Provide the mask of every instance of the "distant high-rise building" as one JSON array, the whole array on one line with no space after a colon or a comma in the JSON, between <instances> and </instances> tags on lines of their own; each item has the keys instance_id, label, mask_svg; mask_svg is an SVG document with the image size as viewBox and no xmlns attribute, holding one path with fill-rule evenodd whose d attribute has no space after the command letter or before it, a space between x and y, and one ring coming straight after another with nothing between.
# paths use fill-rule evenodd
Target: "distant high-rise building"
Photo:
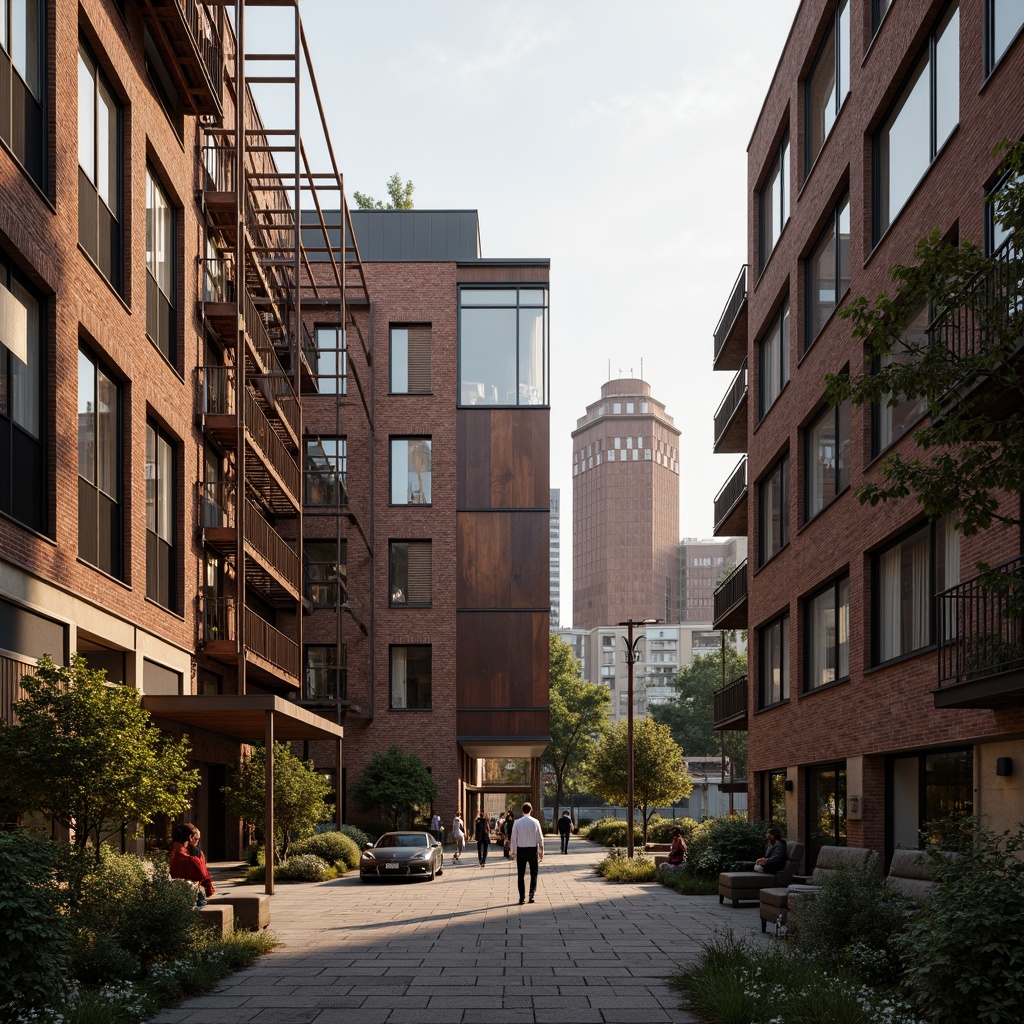
<instances>
[{"instance_id":1,"label":"distant high-rise building","mask_svg":"<svg viewBox=\"0 0 1024 1024\"><path fill-rule=\"evenodd\" d=\"M678 447L680 432L663 404L651 396L649 384L633 377L609 381L602 386L600 400L588 406L573 435L573 626L588 629L629 619L656 618L668 622L678 621L679 472Z\"/></svg>"},{"instance_id":2,"label":"distant high-rise building","mask_svg":"<svg viewBox=\"0 0 1024 1024\"><path fill-rule=\"evenodd\" d=\"M714 618L714 591L732 569L746 558L747 541L745 537L704 540L685 538L679 543L679 597L680 619L684 622L711 622Z\"/></svg>"},{"instance_id":3,"label":"distant high-rise building","mask_svg":"<svg viewBox=\"0 0 1024 1024\"><path fill-rule=\"evenodd\" d=\"M550 495L549 547L550 555L549 567L550 583L550 630L553 632L559 629L560 623L560 488L551 488Z\"/></svg>"}]
</instances>

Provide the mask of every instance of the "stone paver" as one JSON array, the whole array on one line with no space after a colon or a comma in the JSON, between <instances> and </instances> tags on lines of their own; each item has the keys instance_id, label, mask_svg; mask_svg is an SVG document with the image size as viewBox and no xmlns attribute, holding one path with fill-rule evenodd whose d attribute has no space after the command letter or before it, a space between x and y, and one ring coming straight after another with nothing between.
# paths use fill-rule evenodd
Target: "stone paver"
<instances>
[{"instance_id":1,"label":"stone paver","mask_svg":"<svg viewBox=\"0 0 1024 1024\"><path fill-rule=\"evenodd\" d=\"M519 907L513 863L492 853L483 869L471 853L456 864L447 856L445 874L432 882L421 881L363 884L354 876L316 885L281 885L272 899L272 929L281 944L246 970L223 980L213 991L153 1017L152 1024L342 1024L477 1024L484 1018L491 1024L693 1024L694 1020L665 980L697 956L703 942L725 929L762 940L757 909L721 906L716 897L682 897L658 885L612 885L595 875L592 867L605 851L575 839L568 855L549 853L542 866L536 904ZM220 892L234 887L231 881L217 884Z\"/></svg>"}]
</instances>

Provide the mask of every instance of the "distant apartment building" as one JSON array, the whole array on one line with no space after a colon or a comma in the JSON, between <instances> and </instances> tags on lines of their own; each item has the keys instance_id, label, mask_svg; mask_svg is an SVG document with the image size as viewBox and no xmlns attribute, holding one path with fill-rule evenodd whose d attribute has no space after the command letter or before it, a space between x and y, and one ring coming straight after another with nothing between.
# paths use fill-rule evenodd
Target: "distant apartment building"
<instances>
[{"instance_id":1,"label":"distant apartment building","mask_svg":"<svg viewBox=\"0 0 1024 1024\"><path fill-rule=\"evenodd\" d=\"M684 538L679 545L679 597L680 617L682 622L711 622L714 616L714 592L728 574L746 559L746 537L703 540Z\"/></svg>"},{"instance_id":2,"label":"distant apartment building","mask_svg":"<svg viewBox=\"0 0 1024 1024\"><path fill-rule=\"evenodd\" d=\"M667 622L678 621L679 465L679 430L644 380L628 378L609 381L602 386L600 399L589 405L573 433L573 626L586 629L630 619L657 618Z\"/></svg>"},{"instance_id":3,"label":"distant apartment building","mask_svg":"<svg viewBox=\"0 0 1024 1024\"><path fill-rule=\"evenodd\" d=\"M552 488L550 492L549 553L550 603L550 628L553 633L560 627L560 489Z\"/></svg>"}]
</instances>

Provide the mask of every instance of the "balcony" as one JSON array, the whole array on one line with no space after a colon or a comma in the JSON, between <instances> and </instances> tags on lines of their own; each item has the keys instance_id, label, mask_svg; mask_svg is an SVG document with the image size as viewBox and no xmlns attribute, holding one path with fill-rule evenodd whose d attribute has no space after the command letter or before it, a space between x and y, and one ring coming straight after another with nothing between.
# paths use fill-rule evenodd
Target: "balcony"
<instances>
[{"instance_id":1,"label":"balcony","mask_svg":"<svg viewBox=\"0 0 1024 1024\"><path fill-rule=\"evenodd\" d=\"M218 28L206 5L195 0L140 0L138 5L148 33L188 114L222 116L223 59Z\"/></svg>"},{"instance_id":2,"label":"balcony","mask_svg":"<svg viewBox=\"0 0 1024 1024\"><path fill-rule=\"evenodd\" d=\"M747 361L745 357L714 417L714 444L713 449L716 454L747 452L748 412L748 384Z\"/></svg>"},{"instance_id":3,"label":"balcony","mask_svg":"<svg viewBox=\"0 0 1024 1024\"><path fill-rule=\"evenodd\" d=\"M743 731L747 729L748 708L747 681L748 677L744 675L731 682L714 693L713 727L717 730Z\"/></svg>"},{"instance_id":4,"label":"balcony","mask_svg":"<svg viewBox=\"0 0 1024 1024\"><path fill-rule=\"evenodd\" d=\"M235 243L237 228L237 194L235 186L235 169L236 149L229 135L208 136L201 148L202 186L203 204L212 227L221 232L228 246Z\"/></svg>"},{"instance_id":5,"label":"balcony","mask_svg":"<svg viewBox=\"0 0 1024 1024\"><path fill-rule=\"evenodd\" d=\"M248 673L255 680L278 691L299 691L300 652L297 645L250 608L246 606L243 610L244 650ZM236 604L235 598L203 595L197 597L197 617L200 644L204 655L223 664L236 665L238 654Z\"/></svg>"},{"instance_id":6,"label":"balcony","mask_svg":"<svg viewBox=\"0 0 1024 1024\"><path fill-rule=\"evenodd\" d=\"M1024 707L1024 554L956 585L936 596L938 681L933 697L935 708L978 708L1001 709Z\"/></svg>"},{"instance_id":7,"label":"balcony","mask_svg":"<svg viewBox=\"0 0 1024 1024\"><path fill-rule=\"evenodd\" d=\"M714 613L713 624L715 629L747 629L747 562L745 558L739 565L735 566L729 574L718 586L714 592Z\"/></svg>"},{"instance_id":8,"label":"balcony","mask_svg":"<svg viewBox=\"0 0 1024 1024\"><path fill-rule=\"evenodd\" d=\"M739 462L725 484L714 499L714 537L746 536L747 532L747 459L745 455Z\"/></svg>"},{"instance_id":9,"label":"balcony","mask_svg":"<svg viewBox=\"0 0 1024 1024\"><path fill-rule=\"evenodd\" d=\"M738 370L747 354L747 285L748 265L744 264L734 285L714 333L714 356L713 369L718 370Z\"/></svg>"}]
</instances>

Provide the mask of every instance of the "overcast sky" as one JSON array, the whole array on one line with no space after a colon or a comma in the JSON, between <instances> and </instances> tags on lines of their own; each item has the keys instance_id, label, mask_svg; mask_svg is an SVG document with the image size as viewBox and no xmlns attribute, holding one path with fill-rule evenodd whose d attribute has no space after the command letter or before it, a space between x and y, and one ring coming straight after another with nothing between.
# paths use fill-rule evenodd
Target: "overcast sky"
<instances>
[{"instance_id":1,"label":"overcast sky","mask_svg":"<svg viewBox=\"0 0 1024 1024\"><path fill-rule=\"evenodd\" d=\"M732 375L712 372L712 333L745 256L747 143L797 8L797 0L551 0L342 3L337 0L301 0L303 19L347 192L360 191L386 198L385 180L395 171L414 182L416 208L478 209L485 258L551 258L551 485L562 490L562 623L571 623L571 432L608 377L642 375L681 430L681 535L710 537L713 500L739 456L712 454L712 418Z\"/></svg>"}]
</instances>

